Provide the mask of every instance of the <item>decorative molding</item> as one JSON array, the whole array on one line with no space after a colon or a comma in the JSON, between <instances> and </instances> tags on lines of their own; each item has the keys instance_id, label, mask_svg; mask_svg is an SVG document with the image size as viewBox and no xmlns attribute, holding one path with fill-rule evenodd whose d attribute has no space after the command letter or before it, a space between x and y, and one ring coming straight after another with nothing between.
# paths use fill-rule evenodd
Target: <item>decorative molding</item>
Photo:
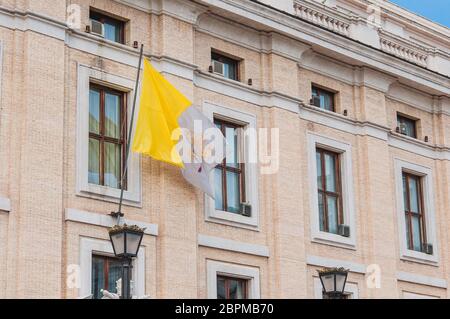
<instances>
[{"instance_id":1,"label":"decorative molding","mask_svg":"<svg viewBox=\"0 0 450 319\"><path fill-rule=\"evenodd\" d=\"M9 198L4 197L0 196L0 211L10 212L11 210L11 202Z\"/></svg>"},{"instance_id":2,"label":"decorative molding","mask_svg":"<svg viewBox=\"0 0 450 319\"><path fill-rule=\"evenodd\" d=\"M264 257L269 257L269 248L263 245L251 244L223 238L199 234L198 237L198 245L206 247L220 249L235 252L242 253Z\"/></svg>"},{"instance_id":3,"label":"decorative molding","mask_svg":"<svg viewBox=\"0 0 450 319\"><path fill-rule=\"evenodd\" d=\"M366 265L348 261L333 259L312 255L306 255L306 263L309 265L331 268L334 267L343 267L347 269L351 272L362 274L366 274L367 265Z\"/></svg>"},{"instance_id":4,"label":"decorative molding","mask_svg":"<svg viewBox=\"0 0 450 319\"><path fill-rule=\"evenodd\" d=\"M432 286L434 287L446 289L448 287L447 280L439 278L422 275L406 272L401 271L397 272L397 280L423 285Z\"/></svg>"},{"instance_id":5,"label":"decorative molding","mask_svg":"<svg viewBox=\"0 0 450 319\"><path fill-rule=\"evenodd\" d=\"M400 58L411 62L419 65L423 67L427 67L428 63L427 62L428 56L427 49L420 46L404 40L396 36L386 33L388 32L379 31L380 39L380 45L382 50L386 52L394 55Z\"/></svg>"},{"instance_id":6,"label":"decorative molding","mask_svg":"<svg viewBox=\"0 0 450 319\"><path fill-rule=\"evenodd\" d=\"M314 24L322 27L345 36L349 36L349 29L350 23L348 19L344 16L335 10L323 7L319 10L315 8L316 6L309 3L301 2L299 1L294 3L294 8L297 15L303 19L308 21Z\"/></svg>"},{"instance_id":7,"label":"decorative molding","mask_svg":"<svg viewBox=\"0 0 450 319\"><path fill-rule=\"evenodd\" d=\"M65 217L65 221L77 222L87 224L104 227L111 227L117 224L117 219L105 214L102 214L84 211L72 208L66 208ZM144 233L148 235L154 236L158 236L158 225L134 220L124 219L123 218L123 222L130 225L136 225L142 228L145 228Z\"/></svg>"}]
</instances>

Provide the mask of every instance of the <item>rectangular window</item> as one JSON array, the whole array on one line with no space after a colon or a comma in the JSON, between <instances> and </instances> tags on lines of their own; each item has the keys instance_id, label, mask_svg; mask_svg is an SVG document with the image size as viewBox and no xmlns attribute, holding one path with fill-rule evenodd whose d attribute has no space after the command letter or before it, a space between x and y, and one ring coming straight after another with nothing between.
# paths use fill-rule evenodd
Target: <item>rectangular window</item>
<instances>
[{"instance_id":1,"label":"rectangular window","mask_svg":"<svg viewBox=\"0 0 450 319\"><path fill-rule=\"evenodd\" d=\"M239 79L238 72L239 74L239 61L222 55L212 51L211 56L211 62L212 72L223 76L229 79L238 81Z\"/></svg>"},{"instance_id":2,"label":"rectangular window","mask_svg":"<svg viewBox=\"0 0 450 319\"><path fill-rule=\"evenodd\" d=\"M423 195L421 177L403 172L402 178L403 180L403 194L405 215L406 235L408 249L421 252L423 251L426 235L424 215Z\"/></svg>"},{"instance_id":3,"label":"rectangular window","mask_svg":"<svg viewBox=\"0 0 450 319\"><path fill-rule=\"evenodd\" d=\"M101 30L94 29L96 30L91 29L91 32L98 34L102 34L105 39L119 43L124 44L125 42L125 21L119 20L103 14L95 11L90 11L90 19L101 24Z\"/></svg>"},{"instance_id":4,"label":"rectangular window","mask_svg":"<svg viewBox=\"0 0 450 319\"><path fill-rule=\"evenodd\" d=\"M323 89L315 86L312 86L312 95L311 104L323 109L330 111L335 111L334 102L335 93Z\"/></svg>"},{"instance_id":5,"label":"rectangular window","mask_svg":"<svg viewBox=\"0 0 450 319\"><path fill-rule=\"evenodd\" d=\"M121 177L125 160L126 115L125 94L116 90L92 84L91 83L89 93L89 150L88 173L88 183L116 188L120 188Z\"/></svg>"},{"instance_id":6,"label":"rectangular window","mask_svg":"<svg viewBox=\"0 0 450 319\"><path fill-rule=\"evenodd\" d=\"M399 132L400 133L407 136L415 138L417 138L416 125L416 120L403 116L399 115L397 115L397 124Z\"/></svg>"},{"instance_id":7,"label":"rectangular window","mask_svg":"<svg viewBox=\"0 0 450 319\"><path fill-rule=\"evenodd\" d=\"M108 291L112 293L117 293L116 285L116 281L121 278L122 272L122 264L120 260L116 258L97 255L92 255L92 275L91 292L93 296L93 299L101 299L102 295L101 290L103 289Z\"/></svg>"},{"instance_id":8,"label":"rectangular window","mask_svg":"<svg viewBox=\"0 0 450 319\"><path fill-rule=\"evenodd\" d=\"M342 203L340 173L339 154L319 148L316 148L316 155L317 179L320 230L326 232L337 234L339 225L343 224Z\"/></svg>"},{"instance_id":9,"label":"rectangular window","mask_svg":"<svg viewBox=\"0 0 450 319\"><path fill-rule=\"evenodd\" d=\"M233 213L240 214L242 213L241 204L246 202L245 185L245 165L242 160L242 151L241 134L242 126L224 121L216 119L215 118L214 123L222 132L226 139L228 149L227 154L222 163L216 166L215 171L215 209Z\"/></svg>"},{"instance_id":10,"label":"rectangular window","mask_svg":"<svg viewBox=\"0 0 450 319\"><path fill-rule=\"evenodd\" d=\"M229 277L221 276L217 276L217 299L247 299L248 291L248 280L244 279Z\"/></svg>"}]
</instances>

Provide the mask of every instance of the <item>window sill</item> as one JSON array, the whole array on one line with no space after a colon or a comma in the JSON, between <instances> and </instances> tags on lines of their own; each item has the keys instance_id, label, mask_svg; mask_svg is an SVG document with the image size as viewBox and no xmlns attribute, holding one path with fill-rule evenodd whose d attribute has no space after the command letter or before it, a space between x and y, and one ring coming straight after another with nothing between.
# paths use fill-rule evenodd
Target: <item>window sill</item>
<instances>
[{"instance_id":1,"label":"window sill","mask_svg":"<svg viewBox=\"0 0 450 319\"><path fill-rule=\"evenodd\" d=\"M250 230L259 231L257 216L257 213L253 212L254 215L250 217L224 211L218 210L212 210L206 217L206 221L211 222L248 229Z\"/></svg>"},{"instance_id":2,"label":"window sill","mask_svg":"<svg viewBox=\"0 0 450 319\"><path fill-rule=\"evenodd\" d=\"M78 190L77 194L78 196L90 198L109 202L118 203L120 198L120 194L121 190L119 189L97 185L92 184L88 184L85 188ZM135 192L124 191L123 200L124 205L142 208L140 195Z\"/></svg>"},{"instance_id":3,"label":"window sill","mask_svg":"<svg viewBox=\"0 0 450 319\"><path fill-rule=\"evenodd\" d=\"M408 251L404 252L400 258L401 260L411 262L419 263L437 267L439 266L438 261L438 257L435 255L430 255L420 252L408 250Z\"/></svg>"},{"instance_id":4,"label":"window sill","mask_svg":"<svg viewBox=\"0 0 450 319\"><path fill-rule=\"evenodd\" d=\"M313 235L311 242L319 244L328 245L340 248L352 250L356 250L356 246L353 238L351 237L345 237L338 235L330 233L320 231Z\"/></svg>"}]
</instances>

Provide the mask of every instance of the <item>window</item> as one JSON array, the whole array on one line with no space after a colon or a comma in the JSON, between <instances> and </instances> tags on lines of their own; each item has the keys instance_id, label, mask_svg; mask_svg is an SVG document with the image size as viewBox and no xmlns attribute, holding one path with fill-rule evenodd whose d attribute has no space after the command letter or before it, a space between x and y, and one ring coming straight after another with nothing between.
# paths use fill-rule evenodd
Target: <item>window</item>
<instances>
[{"instance_id":1,"label":"window","mask_svg":"<svg viewBox=\"0 0 450 319\"><path fill-rule=\"evenodd\" d=\"M399 133L410 137L417 138L416 127L416 120L403 116L399 115L397 115L397 124Z\"/></svg>"},{"instance_id":2,"label":"window","mask_svg":"<svg viewBox=\"0 0 450 319\"><path fill-rule=\"evenodd\" d=\"M126 105L131 105L134 94L135 79L115 75L80 63L77 68L77 102L76 135L76 195L105 201L116 202L121 195L121 189L100 184L101 175L100 158L102 153L100 148L93 147L94 154L89 155L90 136L102 127L103 122L108 126L108 132L111 127L111 120L108 124L104 121L100 124L101 105L105 106L105 98L101 104L101 90L105 88L104 92L113 92L113 94L120 94L123 98L119 101L121 117L119 127L125 138L131 115L131 109ZM129 152L128 167L124 182L124 190L123 197L125 205L140 206L142 198L140 154ZM111 117L111 107L108 103L107 115ZM105 180L114 186L109 174ZM91 88L93 89L92 104L92 115L91 112ZM92 144L96 144L100 139L93 139ZM122 137L121 144L126 145L125 141ZM92 182L98 179L98 184ZM124 161L120 165L121 169Z\"/></svg>"},{"instance_id":3,"label":"window","mask_svg":"<svg viewBox=\"0 0 450 319\"><path fill-rule=\"evenodd\" d=\"M90 11L90 19L98 22L103 25L102 30L103 28L103 35L105 39L119 43L124 44L125 42L124 36L125 22L111 17L95 11ZM95 31L95 33L100 33L98 32Z\"/></svg>"},{"instance_id":4,"label":"window","mask_svg":"<svg viewBox=\"0 0 450 319\"><path fill-rule=\"evenodd\" d=\"M343 224L340 173L339 154L319 148L316 149L316 157L318 196L319 214L320 230L336 234L338 231L338 226Z\"/></svg>"},{"instance_id":5,"label":"window","mask_svg":"<svg viewBox=\"0 0 450 319\"><path fill-rule=\"evenodd\" d=\"M83 298L87 298L92 295L93 298L96 293L98 295L101 288L115 293L116 282L121 276L118 269L117 259L113 257L114 253L110 240L106 240L84 237L80 237L79 266L74 265L77 272L72 273L79 275L79 282L78 297ZM137 258L133 259L132 266L132 276L133 282L131 286L131 291L133 296L142 297L146 295L146 271L145 254L146 250L143 245L139 250ZM108 277L105 276L105 262L102 258L110 259L108 271ZM96 275L98 279L92 280ZM106 284L108 288L101 287Z\"/></svg>"},{"instance_id":6,"label":"window","mask_svg":"<svg viewBox=\"0 0 450 319\"><path fill-rule=\"evenodd\" d=\"M244 173L245 165L242 161L241 148L241 136L242 126L227 122L215 118L214 123L222 132L226 139L228 150L229 148L228 156L225 157L222 163L215 168L215 205L216 209L234 213L241 213L241 203L245 203L245 177Z\"/></svg>"},{"instance_id":7,"label":"window","mask_svg":"<svg viewBox=\"0 0 450 319\"><path fill-rule=\"evenodd\" d=\"M112 293L117 293L116 285L116 281L121 278L122 272L122 264L120 260L116 258L96 255L92 255L92 282L91 287L93 299L100 299L103 295L101 292L102 289L107 290Z\"/></svg>"},{"instance_id":8,"label":"window","mask_svg":"<svg viewBox=\"0 0 450 319\"><path fill-rule=\"evenodd\" d=\"M407 244L408 249L422 252L424 243L424 238L426 238L423 207L422 188L421 177L409 173L403 172L403 188L404 202L405 216Z\"/></svg>"},{"instance_id":9,"label":"window","mask_svg":"<svg viewBox=\"0 0 450 319\"><path fill-rule=\"evenodd\" d=\"M210 299L260 299L260 275L259 268L250 266L246 266L222 262L210 260L206 260L207 274L207 297Z\"/></svg>"},{"instance_id":10,"label":"window","mask_svg":"<svg viewBox=\"0 0 450 319\"><path fill-rule=\"evenodd\" d=\"M238 72L239 74L239 61L222 55L213 51L211 54L212 63L211 61L212 67L212 72L219 74L229 79L238 81L239 79Z\"/></svg>"},{"instance_id":11,"label":"window","mask_svg":"<svg viewBox=\"0 0 450 319\"><path fill-rule=\"evenodd\" d=\"M308 163L308 175L310 191L309 190L311 240L314 242L344 248L355 249L356 245L356 216L354 198L353 180L352 145L348 143L310 132L307 133Z\"/></svg>"},{"instance_id":12,"label":"window","mask_svg":"<svg viewBox=\"0 0 450 319\"><path fill-rule=\"evenodd\" d=\"M255 230L257 231L259 226L258 179L258 164L256 159L257 149L256 122L256 116L252 114L243 112L208 102L204 102L203 111L207 117L225 132L228 144L227 148L228 156L209 176L211 185L215 185L216 194L214 199L209 196L205 195L205 219L210 222L220 223L231 226Z\"/></svg>"},{"instance_id":13,"label":"window","mask_svg":"<svg viewBox=\"0 0 450 319\"><path fill-rule=\"evenodd\" d=\"M335 111L334 103L334 99L335 93L326 90L321 88L319 88L313 85L312 88L312 95L311 104L323 109L330 111Z\"/></svg>"},{"instance_id":14,"label":"window","mask_svg":"<svg viewBox=\"0 0 450 319\"><path fill-rule=\"evenodd\" d=\"M439 260L438 254L439 250L436 231L436 216L434 206L435 198L435 194L433 190L433 174L432 169L427 167L395 158L394 160L396 193L396 197L400 258L405 260L428 264L436 265Z\"/></svg>"},{"instance_id":15,"label":"window","mask_svg":"<svg viewBox=\"0 0 450 319\"><path fill-rule=\"evenodd\" d=\"M217 276L217 299L247 299L247 284L248 280L244 279L230 277L222 276Z\"/></svg>"},{"instance_id":16,"label":"window","mask_svg":"<svg viewBox=\"0 0 450 319\"><path fill-rule=\"evenodd\" d=\"M120 188L120 184L125 156L125 138L126 134L125 119L126 114L124 93L112 89L92 84L91 83L89 95L89 153L88 176L88 183L116 188Z\"/></svg>"}]
</instances>

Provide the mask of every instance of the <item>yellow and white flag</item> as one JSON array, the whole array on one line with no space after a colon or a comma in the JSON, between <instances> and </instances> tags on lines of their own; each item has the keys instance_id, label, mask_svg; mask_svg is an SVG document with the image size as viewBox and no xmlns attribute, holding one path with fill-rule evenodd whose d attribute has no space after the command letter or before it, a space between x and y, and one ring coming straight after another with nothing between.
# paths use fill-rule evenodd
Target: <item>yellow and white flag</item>
<instances>
[{"instance_id":1,"label":"yellow and white flag","mask_svg":"<svg viewBox=\"0 0 450 319\"><path fill-rule=\"evenodd\" d=\"M134 152L145 154L157 160L169 163L182 169L183 176L189 182L214 198L214 189L210 183L209 178L210 171L223 160L225 151L225 138L212 122L193 106L191 102L157 71L148 60L144 58L144 70L141 91L140 106L132 148Z\"/></svg>"}]
</instances>

